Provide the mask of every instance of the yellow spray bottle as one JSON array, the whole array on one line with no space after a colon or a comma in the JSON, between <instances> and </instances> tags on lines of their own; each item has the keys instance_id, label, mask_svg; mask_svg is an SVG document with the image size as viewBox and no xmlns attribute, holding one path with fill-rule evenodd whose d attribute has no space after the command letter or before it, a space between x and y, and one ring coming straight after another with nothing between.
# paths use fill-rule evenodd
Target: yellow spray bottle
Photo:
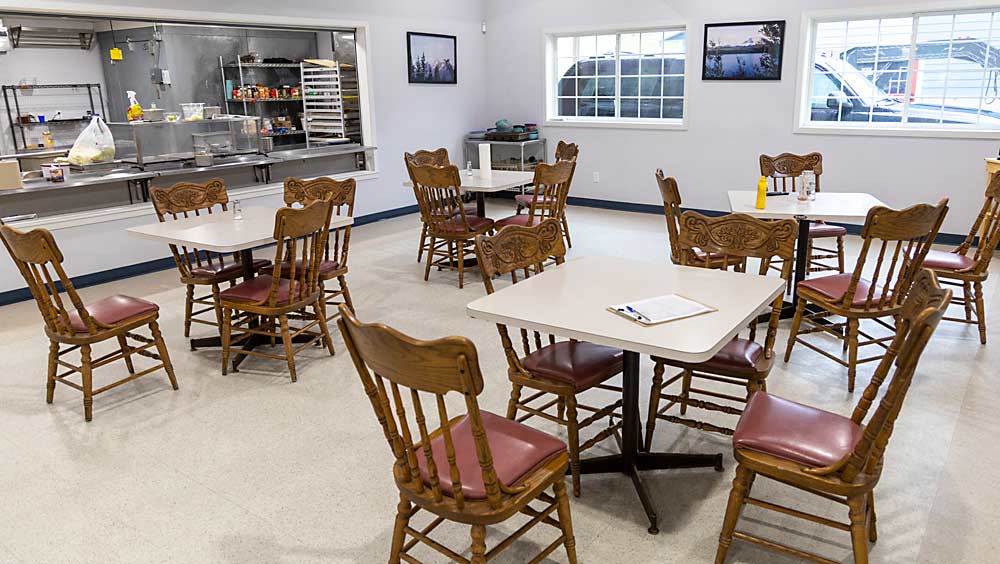
<instances>
[{"instance_id":1,"label":"yellow spray bottle","mask_svg":"<svg viewBox=\"0 0 1000 564\"><path fill-rule=\"evenodd\" d=\"M766 206L766 198L768 187L767 179L762 175L758 181L755 208L763 210Z\"/></svg>"}]
</instances>

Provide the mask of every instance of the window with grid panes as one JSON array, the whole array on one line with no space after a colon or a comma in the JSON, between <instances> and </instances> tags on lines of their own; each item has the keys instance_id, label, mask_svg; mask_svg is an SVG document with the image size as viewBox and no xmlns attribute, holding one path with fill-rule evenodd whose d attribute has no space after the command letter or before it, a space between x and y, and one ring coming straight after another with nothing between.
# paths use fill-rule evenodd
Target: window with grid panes
<instances>
[{"instance_id":1,"label":"window with grid panes","mask_svg":"<svg viewBox=\"0 0 1000 564\"><path fill-rule=\"evenodd\" d=\"M656 121L681 123L684 115L686 36L684 28L663 30L591 34L555 37L555 107L549 119L591 121Z\"/></svg>"},{"instance_id":2,"label":"window with grid panes","mask_svg":"<svg viewBox=\"0 0 1000 564\"><path fill-rule=\"evenodd\" d=\"M1000 12L999 8L948 13L915 13L887 17L814 22L811 46L810 88L803 113L803 124L864 128L910 128L1000 130Z\"/></svg>"}]
</instances>

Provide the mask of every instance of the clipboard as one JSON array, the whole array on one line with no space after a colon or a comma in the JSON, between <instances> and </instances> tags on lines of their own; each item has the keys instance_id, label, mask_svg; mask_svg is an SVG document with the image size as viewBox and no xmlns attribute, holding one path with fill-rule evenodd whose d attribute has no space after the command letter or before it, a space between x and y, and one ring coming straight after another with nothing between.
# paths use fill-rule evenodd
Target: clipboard
<instances>
[{"instance_id":1,"label":"clipboard","mask_svg":"<svg viewBox=\"0 0 1000 564\"><path fill-rule=\"evenodd\" d=\"M679 294L669 294L628 303L609 306L607 310L643 326L653 326L710 313L717 312L717 308L713 307Z\"/></svg>"}]
</instances>

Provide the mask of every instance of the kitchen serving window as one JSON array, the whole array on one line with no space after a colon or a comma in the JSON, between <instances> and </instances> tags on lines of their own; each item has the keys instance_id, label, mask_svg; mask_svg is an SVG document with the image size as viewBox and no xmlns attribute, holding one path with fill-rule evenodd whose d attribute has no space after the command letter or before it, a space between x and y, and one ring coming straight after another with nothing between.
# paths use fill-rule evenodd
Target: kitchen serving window
<instances>
[{"instance_id":1,"label":"kitchen serving window","mask_svg":"<svg viewBox=\"0 0 1000 564\"><path fill-rule=\"evenodd\" d=\"M1000 7L988 9L941 13L910 13L876 18L817 20L812 23L811 40L807 45L808 80L802 107L802 126L872 129L943 129L1000 131Z\"/></svg>"},{"instance_id":2,"label":"kitchen serving window","mask_svg":"<svg viewBox=\"0 0 1000 564\"><path fill-rule=\"evenodd\" d=\"M592 33L576 35L553 35L549 37L549 120L572 122L628 122L683 123L685 107L686 32L684 28Z\"/></svg>"}]
</instances>

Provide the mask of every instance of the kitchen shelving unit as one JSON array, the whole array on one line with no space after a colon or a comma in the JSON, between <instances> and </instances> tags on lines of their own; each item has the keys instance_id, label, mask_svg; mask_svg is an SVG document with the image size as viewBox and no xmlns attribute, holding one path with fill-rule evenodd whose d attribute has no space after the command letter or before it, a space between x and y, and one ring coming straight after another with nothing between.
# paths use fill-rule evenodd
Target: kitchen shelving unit
<instances>
[{"instance_id":1,"label":"kitchen shelving unit","mask_svg":"<svg viewBox=\"0 0 1000 564\"><path fill-rule=\"evenodd\" d=\"M21 96L30 91L41 90L76 90L85 89L91 115L98 113L103 116L105 111L101 85L97 83L72 83L68 84L41 84L5 85L1 86L15 151L18 152L38 147L28 147L27 134L29 129L47 127L57 139L57 146L71 146L79 133L90 121L91 117L67 118L50 120L43 123L37 122L21 123L22 111L30 112L30 108L21 106L25 101ZM79 107L85 106L82 100L83 93L74 92L70 94L82 97ZM60 135L60 131L69 131L64 135Z\"/></svg>"},{"instance_id":2,"label":"kitchen shelving unit","mask_svg":"<svg viewBox=\"0 0 1000 564\"><path fill-rule=\"evenodd\" d=\"M301 67L302 91L304 113L303 126L305 131L307 148L316 145L323 145L343 143L348 141L345 123L345 113L340 65L336 62L331 66L302 62Z\"/></svg>"},{"instance_id":3,"label":"kitchen shelving unit","mask_svg":"<svg viewBox=\"0 0 1000 564\"><path fill-rule=\"evenodd\" d=\"M223 96L226 114L237 113L260 116L262 120L279 116L291 117L294 125L299 111L299 105L303 103L303 97L267 98L233 98L233 92L225 87L227 79L227 72L236 71L236 75L232 77L232 85L242 88L248 84L264 84L266 80L248 80L248 76L256 75L258 69L271 69L264 74L274 84L268 84L268 87L276 87L284 85L294 86L301 74L301 63L251 63L243 62L237 58L236 62L226 63L221 56L219 62L224 91ZM274 138L275 143L284 146L301 144L301 140L306 134L303 124L292 131L280 133L264 134L260 136Z\"/></svg>"}]
</instances>

